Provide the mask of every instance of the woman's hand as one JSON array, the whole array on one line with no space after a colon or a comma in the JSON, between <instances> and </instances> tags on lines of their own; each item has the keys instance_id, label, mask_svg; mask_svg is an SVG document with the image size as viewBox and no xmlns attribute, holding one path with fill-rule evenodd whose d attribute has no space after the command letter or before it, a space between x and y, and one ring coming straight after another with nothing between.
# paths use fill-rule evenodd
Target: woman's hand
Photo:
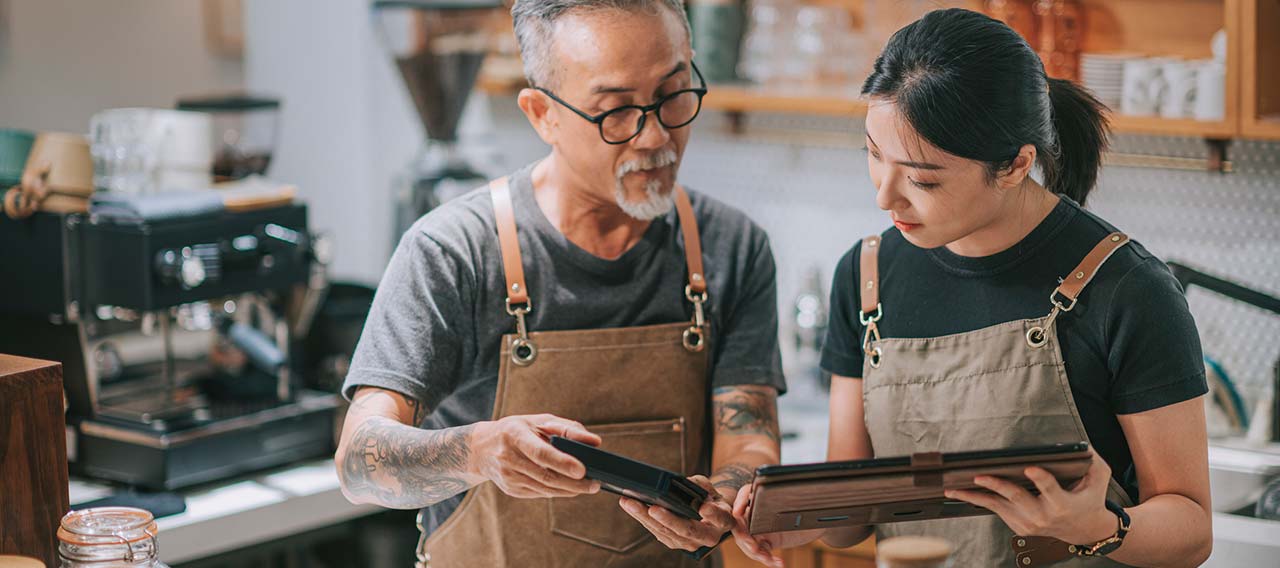
<instances>
[{"instance_id":1,"label":"woman's hand","mask_svg":"<svg viewBox=\"0 0 1280 568\"><path fill-rule=\"evenodd\" d=\"M737 495L733 507L733 515L736 522L733 529L733 535L738 546L748 557L767 566L782 568L783 562L778 550L801 546L822 537L825 531L821 529L769 533L751 535L748 530L751 508L752 484L742 486Z\"/></svg>"},{"instance_id":2,"label":"woman's hand","mask_svg":"<svg viewBox=\"0 0 1280 568\"><path fill-rule=\"evenodd\" d=\"M1016 535L1053 537L1070 544L1091 544L1105 539L1117 531L1118 523L1116 516L1105 508L1106 493L1111 475L1110 467L1094 452L1091 466L1084 477L1070 490L1063 489L1052 474L1039 467L1026 468L1025 474L1040 491L1038 496L1007 480L988 476L979 476L973 481L995 494L972 490L950 490L945 492L946 497L963 501L988 509L998 515Z\"/></svg>"}]
</instances>

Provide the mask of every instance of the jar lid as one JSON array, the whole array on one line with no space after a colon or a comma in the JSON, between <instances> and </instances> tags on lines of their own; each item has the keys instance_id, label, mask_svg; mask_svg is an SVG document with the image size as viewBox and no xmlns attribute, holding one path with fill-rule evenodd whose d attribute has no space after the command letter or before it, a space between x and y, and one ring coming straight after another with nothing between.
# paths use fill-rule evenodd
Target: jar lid
<instances>
[{"instance_id":1,"label":"jar lid","mask_svg":"<svg viewBox=\"0 0 1280 568\"><path fill-rule=\"evenodd\" d=\"M57 535L60 542L81 546L114 545L129 544L155 538L158 530L152 514L145 510L127 507L100 507L69 512L62 519Z\"/></svg>"},{"instance_id":2,"label":"jar lid","mask_svg":"<svg viewBox=\"0 0 1280 568\"><path fill-rule=\"evenodd\" d=\"M924 566L935 565L946 560L953 551L951 544L942 538L919 536L904 536L887 539L876 544L876 553L879 558L904 566Z\"/></svg>"}]
</instances>

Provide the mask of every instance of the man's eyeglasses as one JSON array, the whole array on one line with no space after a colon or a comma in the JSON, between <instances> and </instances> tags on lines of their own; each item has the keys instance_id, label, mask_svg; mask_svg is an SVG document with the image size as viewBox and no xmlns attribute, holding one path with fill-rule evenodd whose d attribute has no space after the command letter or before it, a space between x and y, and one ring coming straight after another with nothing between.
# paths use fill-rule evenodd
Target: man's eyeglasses
<instances>
[{"instance_id":1,"label":"man's eyeglasses","mask_svg":"<svg viewBox=\"0 0 1280 568\"><path fill-rule=\"evenodd\" d=\"M701 87L681 90L665 95L654 103L646 106L630 105L621 106L596 115L590 115L561 99L549 90L539 87L533 87L588 121L598 126L602 139L607 143L615 145L625 144L640 134L645 126L648 114L654 111L660 124L668 130L684 127L693 121L700 112L703 97L707 92L706 84L698 68L691 62L692 69Z\"/></svg>"}]
</instances>

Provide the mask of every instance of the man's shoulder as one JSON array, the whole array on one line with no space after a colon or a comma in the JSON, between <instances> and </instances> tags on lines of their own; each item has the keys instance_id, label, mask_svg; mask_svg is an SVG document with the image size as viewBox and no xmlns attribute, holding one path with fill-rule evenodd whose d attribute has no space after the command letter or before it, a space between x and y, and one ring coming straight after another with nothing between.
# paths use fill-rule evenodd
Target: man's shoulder
<instances>
[{"instance_id":1,"label":"man's shoulder","mask_svg":"<svg viewBox=\"0 0 1280 568\"><path fill-rule=\"evenodd\" d=\"M448 201L419 218L410 228L406 237L414 242L423 244L430 242L437 246L454 252L473 251L482 243L493 239L496 230L491 199L486 185L471 191Z\"/></svg>"},{"instance_id":2,"label":"man's shoulder","mask_svg":"<svg viewBox=\"0 0 1280 568\"><path fill-rule=\"evenodd\" d=\"M705 241L712 242L712 238L726 242L758 246L767 244L768 238L767 232L742 210L705 193L686 187L686 191L689 195L691 204L698 221L699 229Z\"/></svg>"}]
</instances>

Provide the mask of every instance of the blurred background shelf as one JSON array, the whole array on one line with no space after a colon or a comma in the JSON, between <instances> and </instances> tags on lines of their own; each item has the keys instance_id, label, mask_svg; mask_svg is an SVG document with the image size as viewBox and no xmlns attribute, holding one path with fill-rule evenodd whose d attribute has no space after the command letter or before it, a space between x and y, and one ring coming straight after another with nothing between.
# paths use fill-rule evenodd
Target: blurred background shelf
<instances>
[{"instance_id":1,"label":"blurred background shelf","mask_svg":"<svg viewBox=\"0 0 1280 568\"><path fill-rule=\"evenodd\" d=\"M747 85L712 85L704 101L704 108L729 112L744 112L793 113L852 117L866 115L867 104L858 97L859 85L811 85L785 88Z\"/></svg>"}]
</instances>

